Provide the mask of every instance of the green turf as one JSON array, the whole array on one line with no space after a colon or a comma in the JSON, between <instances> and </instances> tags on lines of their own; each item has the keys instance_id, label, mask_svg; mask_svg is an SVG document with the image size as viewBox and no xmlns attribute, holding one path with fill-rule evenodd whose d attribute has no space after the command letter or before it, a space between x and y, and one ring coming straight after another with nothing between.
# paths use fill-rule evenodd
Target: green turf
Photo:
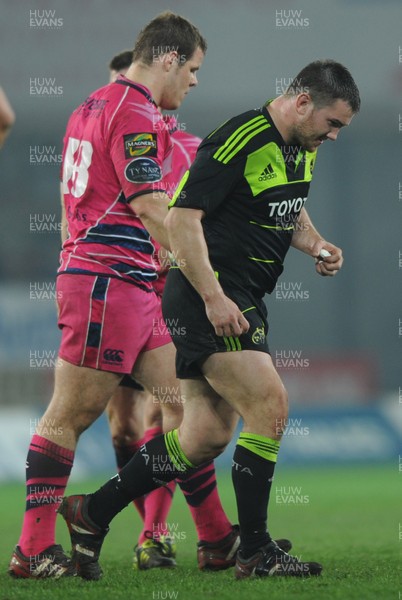
<instances>
[{"instance_id":1,"label":"green turf","mask_svg":"<svg viewBox=\"0 0 402 600\"><path fill-rule=\"evenodd\" d=\"M395 467L369 467L310 469L278 469L271 495L270 528L273 536L292 538L294 546L292 553L306 560L316 560L324 563L324 572L320 578L302 580L285 578L256 579L235 582L232 569L218 573L202 573L197 570L195 558L195 532L181 493L177 493L168 521L174 525L178 539L178 568L167 571L133 572L131 568L132 547L139 529L139 520L131 506L117 517L105 542L101 560L105 577L99 582L86 582L78 578L56 581L13 580L6 573L10 553L18 537L24 500L20 484L0 486L2 513L0 544L1 549L0 600L22 599L33 600L79 600L105 598L112 600L188 600L237 600L244 599L285 600L289 599L346 600L387 599L398 600L402 599L402 583L400 579L402 542L399 538L399 522L402 527L401 502L401 476ZM235 522L235 505L229 476L219 475L220 496L229 515ZM68 492L93 491L98 482L71 485ZM61 518L58 527L58 540L68 549L68 535Z\"/></svg>"}]
</instances>

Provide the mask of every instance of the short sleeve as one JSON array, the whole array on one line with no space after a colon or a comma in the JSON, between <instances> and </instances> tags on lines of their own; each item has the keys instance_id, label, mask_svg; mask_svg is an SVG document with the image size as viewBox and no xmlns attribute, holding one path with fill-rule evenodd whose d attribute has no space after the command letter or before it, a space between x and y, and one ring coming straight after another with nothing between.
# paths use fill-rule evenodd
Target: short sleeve
<instances>
[{"instance_id":1,"label":"short sleeve","mask_svg":"<svg viewBox=\"0 0 402 600\"><path fill-rule=\"evenodd\" d=\"M171 167L171 161L172 145L168 131L164 128L155 127L150 119L144 117L128 108L122 108L115 120L109 139L110 155L118 178L123 190L126 200L129 201L140 195L157 191L167 192L165 182L166 176Z\"/></svg>"}]
</instances>

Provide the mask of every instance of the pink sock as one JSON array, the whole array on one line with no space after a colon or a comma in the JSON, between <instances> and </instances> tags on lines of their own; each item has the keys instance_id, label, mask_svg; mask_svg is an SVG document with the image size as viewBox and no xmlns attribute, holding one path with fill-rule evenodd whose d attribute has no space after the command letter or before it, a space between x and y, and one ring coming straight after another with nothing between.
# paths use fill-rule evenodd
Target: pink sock
<instances>
[{"instance_id":1,"label":"pink sock","mask_svg":"<svg viewBox=\"0 0 402 600\"><path fill-rule=\"evenodd\" d=\"M27 459L26 482L26 511L24 517L22 531L19 543L22 553L27 556L37 555L50 546L55 545L55 525L58 507L64 494L73 463L74 455L73 451L62 447L35 433L30 444Z\"/></svg>"},{"instance_id":2,"label":"pink sock","mask_svg":"<svg viewBox=\"0 0 402 600\"><path fill-rule=\"evenodd\" d=\"M177 481L184 495L196 526L199 541L216 542L230 534L232 530L232 526L223 509L218 493L214 463L210 462L197 469L189 476L182 479L178 477Z\"/></svg>"},{"instance_id":3,"label":"pink sock","mask_svg":"<svg viewBox=\"0 0 402 600\"><path fill-rule=\"evenodd\" d=\"M176 483L173 481L153 491L146 495L144 504L145 512L144 526L139 538L138 544L141 545L148 538L144 532L150 532L153 538L157 539L162 535L168 534L168 529L166 520L171 506ZM142 439L142 444L146 443L155 437L163 433L162 428L155 427L146 431Z\"/></svg>"},{"instance_id":4,"label":"pink sock","mask_svg":"<svg viewBox=\"0 0 402 600\"><path fill-rule=\"evenodd\" d=\"M138 544L141 545L148 538L145 534L147 531L151 533L154 539L159 539L161 535L165 536L169 533L167 519L168 514L170 510L176 485L175 481L171 481L166 485L154 490L145 496L145 517L143 529L139 537Z\"/></svg>"}]
</instances>

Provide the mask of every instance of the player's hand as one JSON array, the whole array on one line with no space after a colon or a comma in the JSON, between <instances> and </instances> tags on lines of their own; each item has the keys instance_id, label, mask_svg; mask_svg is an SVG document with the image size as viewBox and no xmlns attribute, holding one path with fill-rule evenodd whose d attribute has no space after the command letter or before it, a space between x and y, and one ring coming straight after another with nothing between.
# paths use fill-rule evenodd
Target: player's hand
<instances>
[{"instance_id":1,"label":"player's hand","mask_svg":"<svg viewBox=\"0 0 402 600\"><path fill-rule=\"evenodd\" d=\"M343 262L342 250L330 243L323 240L318 241L312 249L312 256L315 257L316 265L316 272L323 276L335 276L342 266Z\"/></svg>"},{"instance_id":2,"label":"player's hand","mask_svg":"<svg viewBox=\"0 0 402 600\"><path fill-rule=\"evenodd\" d=\"M223 294L219 294L206 302L206 313L209 320L214 327L216 335L228 337L232 336L237 337L248 331L250 325L236 304L229 298Z\"/></svg>"}]
</instances>

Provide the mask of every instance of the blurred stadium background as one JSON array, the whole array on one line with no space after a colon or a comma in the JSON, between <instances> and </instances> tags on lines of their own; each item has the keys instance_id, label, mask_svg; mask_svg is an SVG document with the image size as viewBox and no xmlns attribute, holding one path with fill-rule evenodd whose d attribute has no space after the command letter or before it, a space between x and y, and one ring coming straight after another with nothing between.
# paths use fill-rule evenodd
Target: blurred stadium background
<instances>
[{"instance_id":1,"label":"blurred stadium background","mask_svg":"<svg viewBox=\"0 0 402 600\"><path fill-rule=\"evenodd\" d=\"M1 0L0 35L3 49L0 81L16 113L17 121L0 155L0 195L2 207L0 250L0 482L23 480L25 458L30 436L51 395L59 337L56 321L54 280L60 244L59 173L63 133L70 113L91 91L107 83L109 59L123 49L131 48L140 28L166 7L191 19L206 37L210 48L199 76L200 86L189 95L178 115L180 126L202 137L230 116L262 104L266 99L280 94L289 81L306 63L318 58L333 58L347 65L361 89L362 109L348 130L342 131L336 144L326 143L320 151L307 207L318 229L325 237L343 248L346 262L341 274L332 281L316 276L312 260L291 250L280 284L267 301L270 318L270 343L272 356L290 392L291 411L280 460L287 464L392 463L398 475L402 440L402 383L401 366L402 320L401 291L402 246L401 237L402 207L401 141L402 137L402 8L399 0L309 0L281 2L277 0L161 1L117 0L55 1ZM114 471L114 457L103 417L81 439L73 474L75 479ZM230 449L218 460L221 467L230 464Z\"/></svg>"}]
</instances>

